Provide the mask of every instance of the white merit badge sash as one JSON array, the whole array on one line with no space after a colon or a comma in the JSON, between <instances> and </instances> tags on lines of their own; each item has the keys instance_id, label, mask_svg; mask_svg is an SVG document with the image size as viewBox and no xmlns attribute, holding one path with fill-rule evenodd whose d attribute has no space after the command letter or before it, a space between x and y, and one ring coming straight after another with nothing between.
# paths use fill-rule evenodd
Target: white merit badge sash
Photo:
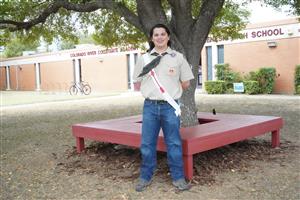
<instances>
[{"instance_id":1,"label":"white merit badge sash","mask_svg":"<svg viewBox=\"0 0 300 200\"><path fill-rule=\"evenodd\" d=\"M165 100L175 109L175 112L176 116L180 116L181 114L181 110L179 105L178 104L169 94L160 82L157 77L157 75L154 69L152 69L149 73L150 77L151 75L152 80L157 88L160 92ZM148 53L145 53L143 56L145 67L148 63L152 62L151 61L150 57Z\"/></svg>"}]
</instances>

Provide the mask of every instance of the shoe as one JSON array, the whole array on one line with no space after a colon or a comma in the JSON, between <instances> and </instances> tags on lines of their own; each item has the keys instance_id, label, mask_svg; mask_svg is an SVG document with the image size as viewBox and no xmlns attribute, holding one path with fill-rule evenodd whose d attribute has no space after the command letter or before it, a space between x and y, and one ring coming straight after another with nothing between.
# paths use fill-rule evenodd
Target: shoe
<instances>
[{"instance_id":1,"label":"shoe","mask_svg":"<svg viewBox=\"0 0 300 200\"><path fill-rule=\"evenodd\" d=\"M181 191L188 190L191 188L191 185L186 182L185 179L179 179L177 180L172 182L172 183L175 187Z\"/></svg>"},{"instance_id":2,"label":"shoe","mask_svg":"<svg viewBox=\"0 0 300 200\"><path fill-rule=\"evenodd\" d=\"M152 181L153 180L146 181L148 180L142 179L140 178L136 186L135 190L138 192L140 192L146 189L146 187L150 185Z\"/></svg>"}]
</instances>

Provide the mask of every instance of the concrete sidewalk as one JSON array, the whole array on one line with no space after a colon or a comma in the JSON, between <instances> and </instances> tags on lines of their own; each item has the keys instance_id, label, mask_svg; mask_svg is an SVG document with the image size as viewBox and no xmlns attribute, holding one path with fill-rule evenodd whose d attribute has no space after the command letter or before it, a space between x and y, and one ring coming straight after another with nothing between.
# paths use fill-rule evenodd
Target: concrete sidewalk
<instances>
[{"instance_id":1,"label":"concrete sidewalk","mask_svg":"<svg viewBox=\"0 0 300 200\"><path fill-rule=\"evenodd\" d=\"M65 93L59 92L45 92L23 91L0 91L0 106L3 108L7 108L28 106L34 104L38 104L61 103L81 101L98 99L99 98L119 98L129 96L133 97L134 96L141 96L141 92L136 92L130 91L126 92L104 93L93 93L89 95L77 94L79 95L72 96L68 93L64 92ZM299 100L299 106L300 104L300 96L294 95L284 95L272 94L268 95L264 94L258 95L234 94L217 94L213 95L207 94L197 91L195 92L196 98L207 97L209 96L214 97L217 99L221 98L225 100L233 98L237 99L241 98L252 99L259 99L263 101L265 99L292 99Z\"/></svg>"},{"instance_id":2,"label":"concrete sidewalk","mask_svg":"<svg viewBox=\"0 0 300 200\"><path fill-rule=\"evenodd\" d=\"M72 96L68 93L64 92L45 92L23 91L1 91L0 94L0 106L3 107L31 104L42 103L52 102L67 101L79 100L95 98L103 97L120 95L121 93L120 92L110 93L93 93L89 95L77 94L79 95Z\"/></svg>"}]
</instances>

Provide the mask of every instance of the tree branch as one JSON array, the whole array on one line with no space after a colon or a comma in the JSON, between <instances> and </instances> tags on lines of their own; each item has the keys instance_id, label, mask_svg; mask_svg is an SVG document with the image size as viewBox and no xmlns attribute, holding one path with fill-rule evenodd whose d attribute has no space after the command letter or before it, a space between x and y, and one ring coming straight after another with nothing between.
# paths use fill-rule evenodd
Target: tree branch
<instances>
[{"instance_id":1,"label":"tree branch","mask_svg":"<svg viewBox=\"0 0 300 200\"><path fill-rule=\"evenodd\" d=\"M138 15L143 26L143 31L147 36L152 26L158 23L162 23L167 25L167 18L161 4L161 0L150 0L152 1L146 0L137 0L137 7Z\"/></svg>"},{"instance_id":2,"label":"tree branch","mask_svg":"<svg viewBox=\"0 0 300 200\"><path fill-rule=\"evenodd\" d=\"M184 22L188 22L192 20L192 15L191 11L192 7L192 0L168 0L168 1L171 6L172 10L172 16L173 14L176 18L177 25L181 26L180 27L186 23Z\"/></svg>"},{"instance_id":3,"label":"tree branch","mask_svg":"<svg viewBox=\"0 0 300 200\"><path fill-rule=\"evenodd\" d=\"M8 29L11 31L15 31L23 29L27 30L36 25L42 23L44 23L49 16L58 12L60 8L65 8L66 10L70 10L80 12L92 12L99 9L107 9L112 11L124 17L126 21L127 21L136 27L142 30L142 26L139 21L138 17L132 12L123 4L115 1L100 0L89 2L83 4L79 4L71 3L66 0L56 0L45 9L42 12L37 18L24 22L19 22L11 20L0 20L0 29Z\"/></svg>"},{"instance_id":4,"label":"tree branch","mask_svg":"<svg viewBox=\"0 0 300 200\"><path fill-rule=\"evenodd\" d=\"M168 0L168 1L171 6L172 16L170 24L171 24L172 28L172 30L176 31L175 33L179 40L186 44L187 44L187 41L185 41L186 37L185 38L186 33L190 31L193 23L194 22L193 20L191 11L192 7L192 0Z\"/></svg>"},{"instance_id":5,"label":"tree branch","mask_svg":"<svg viewBox=\"0 0 300 200\"><path fill-rule=\"evenodd\" d=\"M32 20L24 22L19 22L11 20L0 20L0 29L9 29L10 31L14 31L24 29L28 30L29 29L33 26L40 23L44 23L49 16L53 13L56 13L62 5L63 1L56 1L47 8L36 18Z\"/></svg>"},{"instance_id":6,"label":"tree branch","mask_svg":"<svg viewBox=\"0 0 300 200\"><path fill-rule=\"evenodd\" d=\"M63 6L65 9L80 12L91 12L100 9L106 9L112 11L125 18L125 20L139 29L142 30L142 27L140 23L137 15L136 15L131 11L123 4L112 0L98 0L96 1L84 4L77 4L69 3Z\"/></svg>"},{"instance_id":7,"label":"tree branch","mask_svg":"<svg viewBox=\"0 0 300 200\"><path fill-rule=\"evenodd\" d=\"M193 27L193 30L191 35L193 36L193 41L199 41L198 46L199 44L201 48L202 47L206 41L206 39L213 24L214 20L222 8L225 1L226 0L204 0L200 9L200 14Z\"/></svg>"}]
</instances>

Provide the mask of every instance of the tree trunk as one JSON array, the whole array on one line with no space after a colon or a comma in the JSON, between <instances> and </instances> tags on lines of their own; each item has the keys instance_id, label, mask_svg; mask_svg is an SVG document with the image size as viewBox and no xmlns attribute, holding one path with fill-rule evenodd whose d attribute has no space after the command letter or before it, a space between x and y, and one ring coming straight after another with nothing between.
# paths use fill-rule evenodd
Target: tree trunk
<instances>
[{"instance_id":1,"label":"tree trunk","mask_svg":"<svg viewBox=\"0 0 300 200\"><path fill-rule=\"evenodd\" d=\"M184 91L184 92L181 98L181 102L183 105L182 107L181 126L184 127L192 126L198 124L197 114L197 110L195 102L195 98L194 93L195 95L195 90L193 86L192 85L194 85L195 79L192 82L191 80L192 84L191 86L188 90Z\"/></svg>"},{"instance_id":2,"label":"tree trunk","mask_svg":"<svg viewBox=\"0 0 300 200\"><path fill-rule=\"evenodd\" d=\"M190 88L184 92L181 98L181 101L183 105L182 110L181 124L183 127L192 126L198 124L197 111L195 100L195 92L197 84L198 72L199 64L201 53L202 47L204 46L205 42L215 18L220 11L223 5L225 0L204 0L202 4L201 11L202 11L196 21L189 16L185 16L181 23L179 19L177 19L181 17L182 7L183 4L178 4L179 1L172 1L174 12L175 18L177 22L176 28L173 27L172 29L177 37L179 42L183 48L183 52L185 55L188 61L192 66L194 78L191 82ZM189 13L190 5L186 4L184 13ZM178 12L176 15L176 7Z\"/></svg>"},{"instance_id":3,"label":"tree trunk","mask_svg":"<svg viewBox=\"0 0 300 200\"><path fill-rule=\"evenodd\" d=\"M195 91L197 86L198 72L200 56L200 51L201 51L200 47L197 46L199 45L193 46L191 45L185 48L186 55L187 61L191 64L194 77L194 79L192 80L189 88L183 92L183 94L181 98L181 102L184 106L182 107L182 111L181 124L183 127L192 126L198 124L197 111L198 111L196 106L195 99Z\"/></svg>"}]
</instances>

